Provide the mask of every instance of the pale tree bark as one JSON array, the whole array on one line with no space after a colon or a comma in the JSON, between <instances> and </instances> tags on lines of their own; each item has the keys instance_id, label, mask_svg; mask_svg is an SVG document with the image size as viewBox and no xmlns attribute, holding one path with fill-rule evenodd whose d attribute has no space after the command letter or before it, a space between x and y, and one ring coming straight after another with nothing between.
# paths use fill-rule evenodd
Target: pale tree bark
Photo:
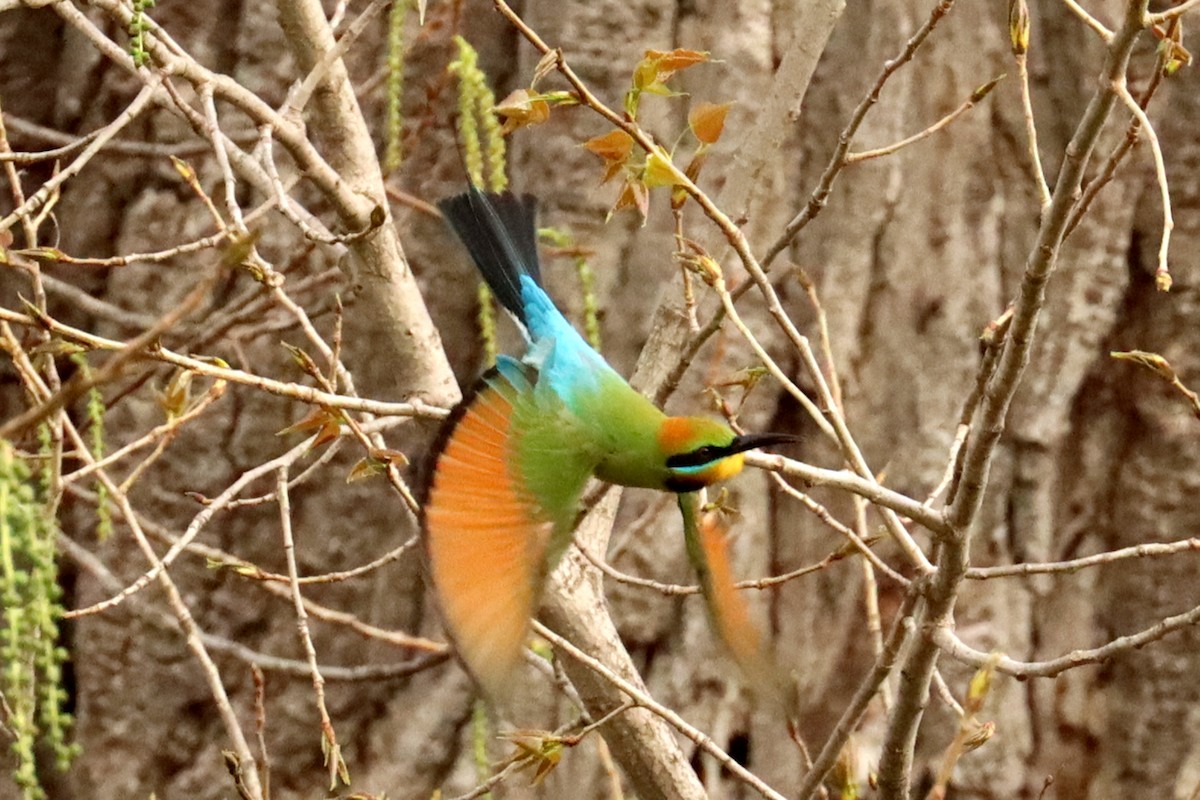
<instances>
[{"instance_id":1,"label":"pale tree bark","mask_svg":"<svg viewBox=\"0 0 1200 800\"><path fill-rule=\"evenodd\" d=\"M1166 356L1187 386L1200 386L1196 255L1200 232L1200 72L1186 68L1162 85L1149 107L1172 180L1174 291L1154 288L1162 210L1145 136L1065 245L1047 289L1031 354L968 539L972 567L1064 560L1143 543L1197 537L1197 425L1181 395L1149 371L1110 360L1109 350L1149 350ZM700 599L617 582L573 550L556 576L541 619L603 665L599 672L560 649L555 657L575 694L564 700L545 670L531 667L515 707L478 715L472 682L452 660L409 676L399 667L419 655L343 626L311 620L331 716L357 791L410 799L469 792L512 747L494 735L505 722L549 730L618 710L633 691L673 711L624 710L573 749L538 788L518 774L498 784L497 797L611 797L614 780L634 797L759 797L737 766L789 797L808 773L778 709L761 705L714 641ZM818 344L817 316L793 268L811 275L826 317L847 420L871 470L887 488L922 501L942 479L962 408L982 364L978 336L1014 300L1040 223L1018 87L1012 76L943 131L887 157L846 166L813 220L771 263L771 280L792 320ZM340 34L364 11L376 15L341 59L329 59L331 3L167 2L149 13L196 62L285 113L300 81L314 74L304 115L284 113L272 149L299 205L342 241L316 241L275 210L251 222L259 248L328 341L343 304L342 350L361 397L451 405L481 367L472 271L439 222L406 201L387 206L379 163L385 9L349 3ZM935 3L689 2L526 2L517 11L602 100L617 109L643 50L706 49L718 60L673 78L692 101L734 102L725 133L698 181L764 258L819 184L841 132L884 66L929 19ZM1000 798L1043 797L1192 796L1200 782L1196 631L1190 628L1104 663L1022 682L997 675L981 718L996 721L997 736L958 765L953 796ZM673 410L712 409L705 393L758 361L727 321L673 389L670 372L697 334L689 328L664 190L657 190L646 226L625 211L604 222L615 192L581 142L613 127L588 109L555 109L549 122L511 136L508 167L515 188L542 197L543 223L568 229L595 269L606 358ZM52 797L233 796L219 750L230 745L201 674L153 584L112 610L68 626L81 760L47 787ZM954 587L956 635L972 647L1032 663L1101 644L1197 606L1193 552L1120 561L1077 573L966 581ZM243 648L291 660L265 673L272 798L312 796L326 786L313 693L289 600L189 553L168 570L209 641L238 719L253 738L253 685ZM153 251L212 234L214 224L165 157L171 144L224 213L224 171L208 143L162 94L118 138L161 145L152 154L101 156L63 186L52 243L71 255L104 256ZM779 661L797 676L797 729L815 758L871 668L903 602L904 586L854 556L750 598L754 615L770 632ZM128 12L113 2L0 5L0 98L14 150L45 150L111 122L144 85L86 39L68 7L111 34ZM388 185L427 203L461 189L450 34L463 33L475 46L499 96L528 83L541 55L482 0L430 5L425 29L408 22L405 161ZM187 427L131 493L149 531L179 536L202 508L186 491L211 497L302 438L275 435L312 408L247 386L232 386L197 427ZM850 149L884 147L932 124L1001 72L1013 74L1005 10L964 4L949 11L911 61L891 75ZM394 548L414 533L414 519L384 480L344 483L363 451L350 443L291 495L302 575L352 568ZM64 322L124 341L176 306L220 256L211 251L105 269L49 265L49 312ZM174 350L216 355L244 370L302 383L305 375L279 343L312 345L271 292L243 271L230 273L198 315L163 339ZM1031 69L1035 120L1050 189L1102 69L1104 43L1060 2L1032 4ZM779 574L820 561L846 541L758 472L731 483L738 576ZM620 571L667 584L690 583L675 504L631 490L604 495L579 533L584 547ZM414 552L355 580L304 588L305 597L382 629L440 638ZM924 793L959 722L937 691L904 731L893 721L922 694L868 704L852 741L860 779L879 762L885 741L916 737L912 791ZM108 571L66 560L69 605L83 608L134 582L148 567L124 530L97 543L91 482L64 504L65 532ZM198 541L277 573L285 569L274 504L217 513ZM769 377L752 390L738 420L748 428L805 431L802 460L836 470L847 458ZM165 387L173 370L152 365L105 388L113 447L162 420L150 386ZM754 289L737 304L759 341L810 397L816 383ZM732 283L746 274L738 256L692 202L685 207L685 232L718 260ZM668 146L686 125L686 100L648 97L638 122ZM230 89L213 104L223 130L251 154L261 124ZM250 209L274 193L254 158L231 151L239 204ZM547 282L571 319L581 320L582 298L566 259L547 259ZM860 527L884 561L912 579L914 570L871 508ZM386 443L418 461L437 423L432 418L391 428ZM848 493L816 485L804 491L853 528L858 508ZM14 365L1 361L0 425L24 408ZM1132 91L1143 90L1153 65L1152 38L1144 32L1133 52ZM1088 176L1124 135L1129 116L1117 103ZM960 703L973 669L942 655L935 662ZM920 622L898 659L909 669L930 669ZM47 162L21 168L28 194L53 174ZM16 313L26 285L4 279L0 301ZM1109 29L1120 27L1122 3L1091 9ZM695 277L702 326L718 305ZM882 631L872 636L867 596L874 582ZM248 487L245 497L271 491L274 473ZM918 545L934 553L930 533L913 525ZM722 397L738 408L740 389L723 386ZM895 771L884 791L904 791ZM82 292L109 304L82 306Z\"/></svg>"}]
</instances>

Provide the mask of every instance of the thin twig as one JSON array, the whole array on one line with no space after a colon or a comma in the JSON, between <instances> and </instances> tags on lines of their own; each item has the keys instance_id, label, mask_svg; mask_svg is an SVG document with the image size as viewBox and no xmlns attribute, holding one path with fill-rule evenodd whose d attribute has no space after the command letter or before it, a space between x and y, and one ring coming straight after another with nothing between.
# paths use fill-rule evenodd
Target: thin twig
<instances>
[{"instance_id":1,"label":"thin twig","mask_svg":"<svg viewBox=\"0 0 1200 800\"><path fill-rule=\"evenodd\" d=\"M1200 6L1200 0L1185 0L1185 2L1161 12L1149 14L1145 15L1145 24L1147 27L1162 24L1178 18Z\"/></svg>"},{"instance_id":2,"label":"thin twig","mask_svg":"<svg viewBox=\"0 0 1200 800\"><path fill-rule=\"evenodd\" d=\"M1050 190L1046 180L1044 169L1041 162L1036 125L1033 112L1026 51L1014 55L1017 67L1023 114L1026 130L1026 143L1030 161L1030 171L1038 194L1040 208L1044 210L1049 206L1051 198Z\"/></svg>"},{"instance_id":3,"label":"thin twig","mask_svg":"<svg viewBox=\"0 0 1200 800\"><path fill-rule=\"evenodd\" d=\"M1056 562L1030 563L970 568L966 574L967 579L982 580L1009 577L1017 577L1041 574L1070 574L1086 568L1110 564L1126 559L1165 556L1183 552L1200 552L1200 538L1190 538L1183 540L1166 543L1147 543L1070 560Z\"/></svg>"},{"instance_id":4,"label":"thin twig","mask_svg":"<svg viewBox=\"0 0 1200 800\"><path fill-rule=\"evenodd\" d=\"M877 658L871 671L862 681L819 754L794 795L801 800L809 800L823 783L826 776L833 767L846 742L858 726L870 703L893 669L912 626L911 614L916 603L917 593L911 590L906 596L898 612L882 653Z\"/></svg>"},{"instance_id":5,"label":"thin twig","mask_svg":"<svg viewBox=\"0 0 1200 800\"><path fill-rule=\"evenodd\" d=\"M987 484L990 468L1008 412L1029 359L1048 281L1054 269L1067 220L1086 167L1101 132L1118 99L1117 86L1126 73L1133 47L1140 30L1147 0L1137 0L1127 5L1122 25L1110 42L1101 80L1068 145L1049 206L1044 211L1036 240L1030 251L1004 347L994 373L983 394L972 438L968 442L955 494L945 516L953 534L940 542L937 572L926 595L925 624L929 629L948 630L953 624L953 614L959 588L969 565L970 543ZM916 736L939 653L931 636L919 638L906 656L896 704L885 735L879 769L880 795L885 800L908 798Z\"/></svg>"},{"instance_id":6,"label":"thin twig","mask_svg":"<svg viewBox=\"0 0 1200 800\"><path fill-rule=\"evenodd\" d=\"M101 129L82 152L66 167L58 171L50 178L31 196L23 203L0 221L0 230L6 229L24 215L35 213L45 205L63 183L77 174L98 154L117 133L131 123L152 101L162 81L161 77L155 76L150 79L130 104L108 125Z\"/></svg>"},{"instance_id":7,"label":"thin twig","mask_svg":"<svg viewBox=\"0 0 1200 800\"><path fill-rule=\"evenodd\" d=\"M1200 623L1200 605L1188 611L1162 619L1155 624L1136 633L1119 637L1099 647L1073 651L1057 658L1038 662L1020 662L1003 655L996 663L997 671L1019 678L1052 678L1064 672L1085 665L1103 662L1122 654L1141 648L1170 634ZM951 657L967 665L978 667L985 666L994 655L975 649L967 645L946 627L938 627L930 635L933 643Z\"/></svg>"},{"instance_id":8,"label":"thin twig","mask_svg":"<svg viewBox=\"0 0 1200 800\"><path fill-rule=\"evenodd\" d=\"M286 466L280 466L277 471L276 489L285 557L290 588L297 621L297 631L309 665L322 734L322 750L328 770L330 789L336 788L339 778L345 775L346 768L331 720L325 703L324 682L317 661L317 655L308 627L306 610L300 588L295 546L292 530L290 500L288 488L288 475Z\"/></svg>"},{"instance_id":9,"label":"thin twig","mask_svg":"<svg viewBox=\"0 0 1200 800\"><path fill-rule=\"evenodd\" d=\"M903 148L921 141L946 127L988 95L1004 76L1002 75L984 84L972 92L971 96L954 110L920 132L885 147L864 151L845 153L844 160L847 165L869 160L893 154Z\"/></svg>"},{"instance_id":10,"label":"thin twig","mask_svg":"<svg viewBox=\"0 0 1200 800\"><path fill-rule=\"evenodd\" d=\"M877 102L884 86L894 73L911 61L923 43L953 6L953 0L939 0L924 23L905 44L898 55L884 62L883 68L871 88L854 110L846 126L839 135L835 149L818 182L801 212L788 222L780 237L768 249L762 257L763 266L769 266L803 228L817 216L825 206L835 180L846 165L845 157L866 115Z\"/></svg>"},{"instance_id":11,"label":"thin twig","mask_svg":"<svg viewBox=\"0 0 1200 800\"><path fill-rule=\"evenodd\" d=\"M1123 75L1114 82L1113 89L1138 121L1141 128L1145 133L1152 152L1163 211L1162 229L1155 277L1158 288L1163 291L1168 291L1172 283L1168 262L1168 252L1171 233L1174 227L1170 196L1162 150L1156 133L1146 113L1129 92L1126 77Z\"/></svg>"},{"instance_id":12,"label":"thin twig","mask_svg":"<svg viewBox=\"0 0 1200 800\"><path fill-rule=\"evenodd\" d=\"M322 391L309 386L284 382L219 365L218 359L210 360L181 355L163 346L141 355L207 376L253 387L269 393L292 398L313 405L368 413L378 416L419 416L442 420L450 411L417 399L406 403L394 403L347 396ZM125 347L125 343L98 336L47 317L35 318L0 307L0 320L35 328L42 327L93 349L120 350Z\"/></svg>"},{"instance_id":13,"label":"thin twig","mask_svg":"<svg viewBox=\"0 0 1200 800\"><path fill-rule=\"evenodd\" d=\"M1063 0L1064 4L1091 29L1095 32L1107 43L1111 43L1114 36L1113 32L1097 19L1084 9L1079 4L1076 0Z\"/></svg>"},{"instance_id":14,"label":"thin twig","mask_svg":"<svg viewBox=\"0 0 1200 800\"><path fill-rule=\"evenodd\" d=\"M34 425L62 408L68 407L90 389L104 384L119 376L127 363L140 356L162 336L192 312L208 295L224 270L212 268L206 278L198 283L172 310L165 314L152 326L138 336L114 349L118 351L87 377L81 372L42 403L31 408L0 426L0 438L14 438L17 432ZM38 318L41 327L50 327L48 317Z\"/></svg>"},{"instance_id":15,"label":"thin twig","mask_svg":"<svg viewBox=\"0 0 1200 800\"><path fill-rule=\"evenodd\" d=\"M723 750L706 734L688 723L672 709L659 703L596 659L580 650L567 640L535 620L532 625L535 632L549 641L558 649L605 679L624 693L639 706L656 714L707 753L713 757L736 778L771 800L785 800L784 796L769 786L760 778L737 762Z\"/></svg>"}]
</instances>

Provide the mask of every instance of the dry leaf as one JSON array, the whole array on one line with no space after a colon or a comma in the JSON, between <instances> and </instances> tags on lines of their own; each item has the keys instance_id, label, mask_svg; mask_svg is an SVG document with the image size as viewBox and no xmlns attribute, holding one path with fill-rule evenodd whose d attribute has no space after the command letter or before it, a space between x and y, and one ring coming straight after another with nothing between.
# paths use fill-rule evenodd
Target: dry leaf
<instances>
[{"instance_id":1,"label":"dry leaf","mask_svg":"<svg viewBox=\"0 0 1200 800\"><path fill-rule=\"evenodd\" d=\"M625 208L635 208L641 216L643 225L648 214L649 202L649 192L647 188L640 180L631 177L626 179L616 202L610 211L608 217Z\"/></svg>"},{"instance_id":2,"label":"dry leaf","mask_svg":"<svg viewBox=\"0 0 1200 800\"><path fill-rule=\"evenodd\" d=\"M499 104L494 107L494 112L504 119L501 131L502 135L506 135L520 128L545 122L549 118L550 112L549 104L540 96L525 89L518 89L511 93Z\"/></svg>"}]
</instances>

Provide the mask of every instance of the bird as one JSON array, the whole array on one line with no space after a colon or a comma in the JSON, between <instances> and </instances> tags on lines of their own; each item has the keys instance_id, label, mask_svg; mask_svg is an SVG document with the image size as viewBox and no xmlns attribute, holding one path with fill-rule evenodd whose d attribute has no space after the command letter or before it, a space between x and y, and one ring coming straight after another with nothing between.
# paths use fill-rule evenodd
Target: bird
<instances>
[{"instance_id":1,"label":"bird","mask_svg":"<svg viewBox=\"0 0 1200 800\"><path fill-rule=\"evenodd\" d=\"M438 202L441 213L465 248L495 297L521 328L527 347L521 359L502 354L450 414L430 452L425 470L420 519L424 558L437 608L458 657L486 694L494 698L508 696L547 577L571 542L586 482L593 477L613 484L672 492L682 498L739 473L746 450L797 441L794 435L773 433L740 435L724 422L704 416L669 416L627 383L563 316L543 287L537 245L535 196L486 192L471 184L466 191ZM722 586L706 592L714 618L722 613ZM709 549L709 555L720 565L725 551Z\"/></svg>"}]
</instances>

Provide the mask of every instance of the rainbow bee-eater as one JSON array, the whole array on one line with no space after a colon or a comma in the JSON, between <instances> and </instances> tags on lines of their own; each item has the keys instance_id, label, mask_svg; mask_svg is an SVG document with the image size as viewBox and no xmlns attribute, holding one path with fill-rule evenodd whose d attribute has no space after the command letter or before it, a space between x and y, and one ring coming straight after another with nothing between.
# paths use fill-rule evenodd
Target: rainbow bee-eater
<instances>
[{"instance_id":1,"label":"rainbow bee-eater","mask_svg":"<svg viewBox=\"0 0 1200 800\"><path fill-rule=\"evenodd\" d=\"M440 209L495 295L520 326L529 347L520 360L502 355L447 421L427 474L422 519L424 546L433 587L446 627L462 661L489 694L502 696L521 658L531 616L536 613L544 580L570 544L584 485L591 476L616 484L687 494L739 473L745 450L796 439L782 434L738 435L727 425L710 417L668 417L615 372L562 315L542 286L536 239L536 201L530 196L485 193L472 186L467 192L441 201ZM705 591L715 618L722 614L721 591ZM723 547L707 549L713 558L723 560ZM729 572L720 563L709 575Z\"/></svg>"}]
</instances>

